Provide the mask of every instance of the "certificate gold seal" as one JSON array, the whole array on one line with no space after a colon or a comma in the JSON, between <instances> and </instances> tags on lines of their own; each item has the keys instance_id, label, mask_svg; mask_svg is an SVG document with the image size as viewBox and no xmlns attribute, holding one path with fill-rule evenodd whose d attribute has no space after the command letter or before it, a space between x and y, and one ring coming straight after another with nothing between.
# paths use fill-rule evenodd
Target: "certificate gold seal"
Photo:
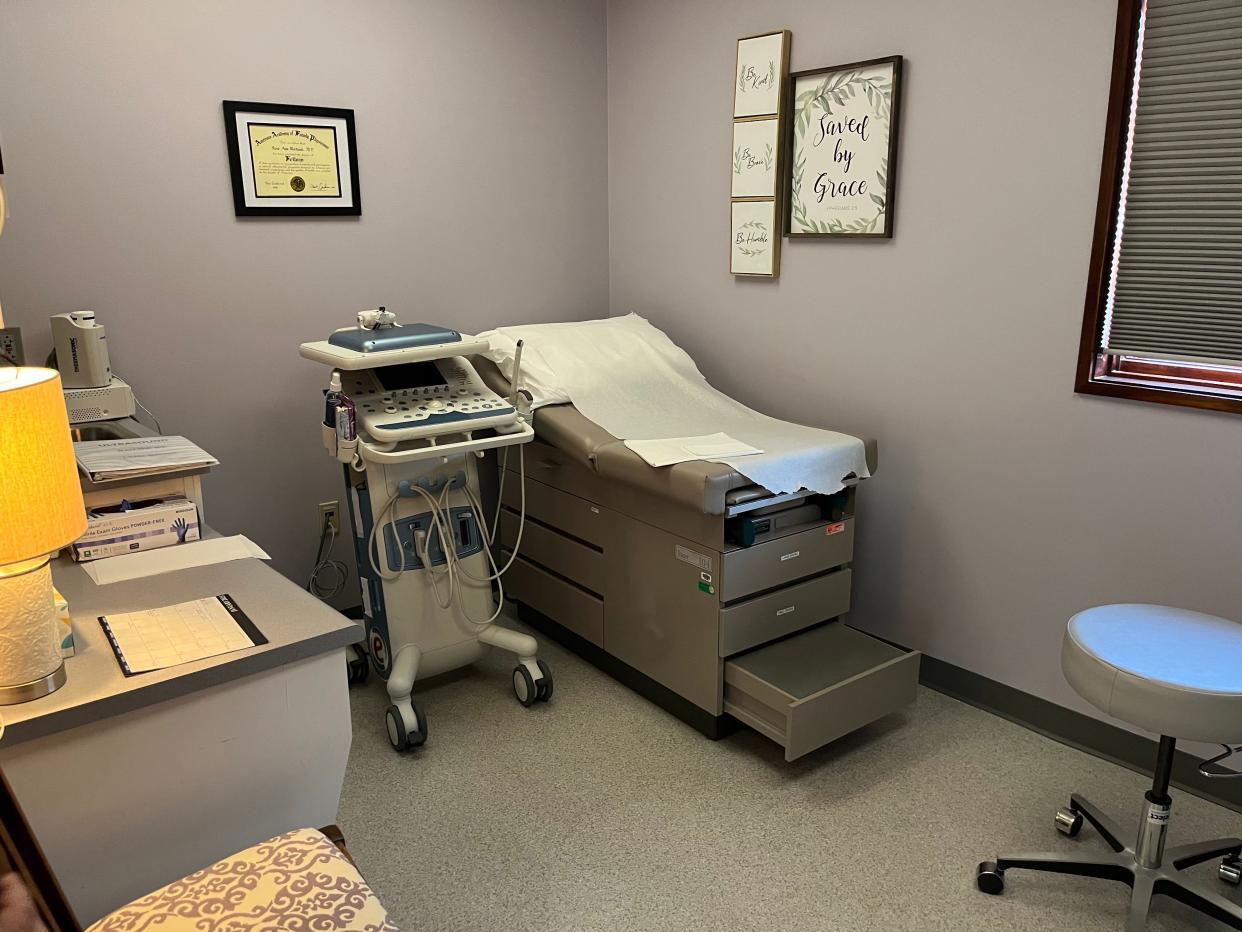
<instances>
[{"instance_id":1,"label":"certificate gold seal","mask_svg":"<svg viewBox=\"0 0 1242 932\"><path fill-rule=\"evenodd\" d=\"M303 178L299 176L293 176L289 182L291 188L296 192L302 192L305 188L306 184Z\"/></svg>"}]
</instances>

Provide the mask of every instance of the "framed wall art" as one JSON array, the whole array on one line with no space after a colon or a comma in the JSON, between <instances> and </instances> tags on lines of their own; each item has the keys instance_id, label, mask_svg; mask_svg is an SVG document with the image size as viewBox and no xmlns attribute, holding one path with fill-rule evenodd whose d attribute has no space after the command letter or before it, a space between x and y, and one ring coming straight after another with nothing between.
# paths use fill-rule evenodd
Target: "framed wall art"
<instances>
[{"instance_id":1,"label":"framed wall art","mask_svg":"<svg viewBox=\"0 0 1242 932\"><path fill-rule=\"evenodd\" d=\"M777 118L734 121L733 130L733 170L732 197L775 197L777 193L777 176L776 167L780 145Z\"/></svg>"},{"instance_id":2,"label":"framed wall art","mask_svg":"<svg viewBox=\"0 0 1242 932\"><path fill-rule=\"evenodd\" d=\"M788 79L789 117L787 153L789 167L785 201L785 232L791 237L826 237L839 236L892 238L893 213L903 57L894 56L794 73Z\"/></svg>"},{"instance_id":3,"label":"framed wall art","mask_svg":"<svg viewBox=\"0 0 1242 932\"><path fill-rule=\"evenodd\" d=\"M778 190L784 162L785 95L791 39L788 29L738 39L733 92L733 130L731 168L731 189L730 270L734 275L776 278L779 272L781 215L783 203Z\"/></svg>"},{"instance_id":4,"label":"framed wall art","mask_svg":"<svg viewBox=\"0 0 1242 932\"><path fill-rule=\"evenodd\" d=\"M731 208L731 224L732 236L730 266L734 275L774 276L779 265L780 238L776 215L776 203L773 199L733 201Z\"/></svg>"},{"instance_id":5,"label":"framed wall art","mask_svg":"<svg viewBox=\"0 0 1242 932\"><path fill-rule=\"evenodd\" d=\"M361 209L354 111L347 109L229 101L222 101L236 216L360 215Z\"/></svg>"}]
</instances>

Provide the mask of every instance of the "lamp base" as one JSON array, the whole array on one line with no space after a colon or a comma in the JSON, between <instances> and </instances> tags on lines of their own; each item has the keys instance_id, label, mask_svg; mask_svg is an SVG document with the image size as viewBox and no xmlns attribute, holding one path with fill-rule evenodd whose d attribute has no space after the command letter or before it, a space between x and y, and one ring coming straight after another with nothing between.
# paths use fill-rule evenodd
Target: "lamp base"
<instances>
[{"instance_id":1,"label":"lamp base","mask_svg":"<svg viewBox=\"0 0 1242 932\"><path fill-rule=\"evenodd\" d=\"M22 684L0 686L0 705L10 705L24 703L50 694L65 684L67 678L64 663L47 676Z\"/></svg>"}]
</instances>

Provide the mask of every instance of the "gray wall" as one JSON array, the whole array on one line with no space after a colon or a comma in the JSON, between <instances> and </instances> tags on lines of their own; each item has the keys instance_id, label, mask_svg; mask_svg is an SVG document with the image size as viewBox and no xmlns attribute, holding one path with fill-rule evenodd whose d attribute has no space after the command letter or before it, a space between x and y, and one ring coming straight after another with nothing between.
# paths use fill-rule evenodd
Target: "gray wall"
<instances>
[{"instance_id":1,"label":"gray wall","mask_svg":"<svg viewBox=\"0 0 1242 932\"><path fill-rule=\"evenodd\" d=\"M302 580L314 555L317 501L341 497L339 469L322 453L317 425L326 368L298 358L297 344L351 323L354 311L383 303L407 319L435 321L469 331L507 322L599 316L607 311L605 15L603 2L568 0L408 0L249 2L0 0L0 133L12 216L0 241L0 301L39 362L49 348L48 315L80 307L94 308L107 326L114 367L172 432L189 435L223 462L205 488L210 520L223 531L247 533L274 555L276 568ZM356 111L363 213L361 218L237 219L233 214L221 109L222 98L348 107Z\"/></svg>"},{"instance_id":2,"label":"gray wall","mask_svg":"<svg viewBox=\"0 0 1242 932\"><path fill-rule=\"evenodd\" d=\"M1067 617L1086 606L1115 601L1167 602L1242 619L1242 418L1073 395L1072 387L1090 247L1107 95L1116 0L960 0L922 3L882 0L866 3L610 0L608 20L611 310L647 314L687 348L716 386L773 415L878 436L881 470L863 489L855 620L861 626L1027 691L1085 710L1059 675L1058 646ZM805 69L898 53L908 57L893 242L786 242L779 282L733 280L727 270L731 90L735 38L782 27L793 30L792 67Z\"/></svg>"}]
</instances>

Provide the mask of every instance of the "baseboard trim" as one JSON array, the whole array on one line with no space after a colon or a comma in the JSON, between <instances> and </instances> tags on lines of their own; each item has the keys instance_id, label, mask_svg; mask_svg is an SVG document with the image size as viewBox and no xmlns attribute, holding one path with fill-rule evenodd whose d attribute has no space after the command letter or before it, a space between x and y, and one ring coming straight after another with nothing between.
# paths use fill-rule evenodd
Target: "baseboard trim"
<instances>
[{"instance_id":1,"label":"baseboard trim","mask_svg":"<svg viewBox=\"0 0 1242 932\"><path fill-rule=\"evenodd\" d=\"M920 682L931 689L987 711L1069 746L1143 774L1150 774L1156 757L1157 741L1064 707L925 654L921 662ZM1176 751L1172 783L1180 789L1233 810L1242 812L1242 779L1208 779L1198 773L1198 759L1182 751ZM1089 787L1067 789L1089 794Z\"/></svg>"}]
</instances>

